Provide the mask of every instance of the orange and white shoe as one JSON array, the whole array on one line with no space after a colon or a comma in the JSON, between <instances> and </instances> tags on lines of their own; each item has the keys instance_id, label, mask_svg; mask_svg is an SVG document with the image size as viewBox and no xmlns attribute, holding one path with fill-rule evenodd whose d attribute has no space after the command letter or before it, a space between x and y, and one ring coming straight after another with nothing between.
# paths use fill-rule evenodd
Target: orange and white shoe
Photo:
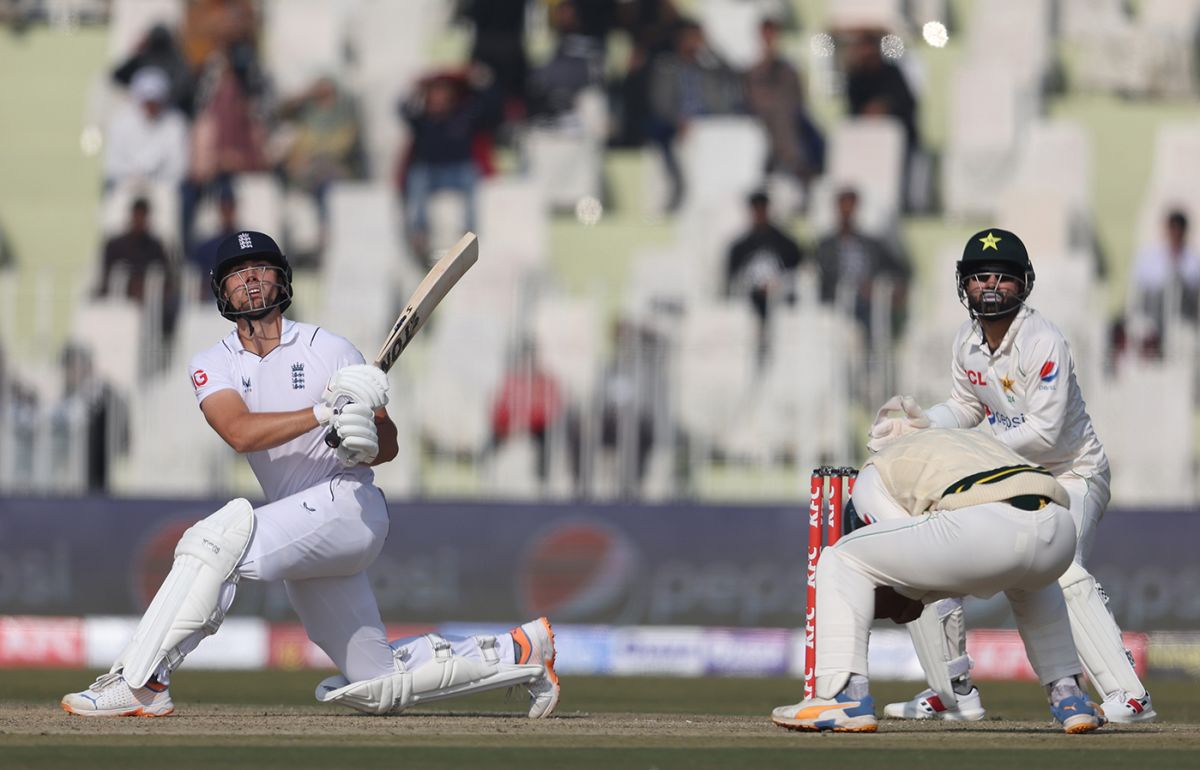
<instances>
[{"instance_id":1,"label":"orange and white shoe","mask_svg":"<svg viewBox=\"0 0 1200 770\"><path fill-rule=\"evenodd\" d=\"M860 699L849 698L843 691L832 699L812 698L799 703L775 708L772 713L772 721L778 726L798 731L867 732L874 732L878 729L873 700L870 694Z\"/></svg>"},{"instance_id":2,"label":"orange and white shoe","mask_svg":"<svg viewBox=\"0 0 1200 770\"><path fill-rule=\"evenodd\" d=\"M541 617L536 620L520 625L510 631L514 643L515 663L521 665L537 664L542 666L544 670L542 676L534 680L527 685L531 700L528 718L543 718L549 716L555 709L558 703L561 689L559 679L554 668L556 654L553 629L547 617Z\"/></svg>"},{"instance_id":3,"label":"orange and white shoe","mask_svg":"<svg viewBox=\"0 0 1200 770\"><path fill-rule=\"evenodd\" d=\"M114 717L123 716L162 717L171 714L175 709L166 686L152 682L140 688L130 688L120 672L110 672L101 676L86 690L65 695L61 701L62 708L69 713L84 716L105 716Z\"/></svg>"}]
</instances>

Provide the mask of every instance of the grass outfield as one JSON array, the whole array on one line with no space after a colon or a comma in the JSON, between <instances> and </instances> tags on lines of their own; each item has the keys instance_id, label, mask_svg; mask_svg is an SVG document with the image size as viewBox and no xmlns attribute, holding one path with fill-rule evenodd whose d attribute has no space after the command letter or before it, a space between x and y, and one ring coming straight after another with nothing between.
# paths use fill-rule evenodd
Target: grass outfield
<instances>
[{"instance_id":1,"label":"grass outfield","mask_svg":"<svg viewBox=\"0 0 1200 770\"><path fill-rule=\"evenodd\" d=\"M1150 683L1162 723L1106 728L1092 735L1066 736L1051 722L1039 689L1033 684L988 682L983 690L990 718L973 724L883 722L875 735L800 734L774 728L766 716L773 706L797 700L801 685L796 680L571 677L564 682L564 697L555 718L535 722L523 718L523 699L506 700L504 693L485 693L382 719L315 704L310 693L321 676L310 672L184 672L172 687L178 712L168 719L88 719L66 715L56 705L61 693L86 685L94 671L3 671L0 710L0 767L11 768L223 767L227 768L400 766L416 768L481 767L602 768L731 768L817 766L864 768L949 766L992 767L1194 767L1200 748L1200 698L1193 683L1161 680ZM879 703L912 695L913 682L877 682L873 689Z\"/></svg>"}]
</instances>

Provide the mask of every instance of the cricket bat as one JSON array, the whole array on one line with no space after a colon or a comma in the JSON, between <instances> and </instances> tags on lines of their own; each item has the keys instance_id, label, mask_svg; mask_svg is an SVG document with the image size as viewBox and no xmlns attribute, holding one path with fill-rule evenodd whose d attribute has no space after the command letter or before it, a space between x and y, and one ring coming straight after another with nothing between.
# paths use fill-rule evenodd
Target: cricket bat
<instances>
[{"instance_id":1,"label":"cricket bat","mask_svg":"<svg viewBox=\"0 0 1200 770\"><path fill-rule=\"evenodd\" d=\"M434 309L465 273L478 260L478 239L474 233L467 232L450 250L435 263L405 304L374 360L372 364L387 373L415 335L422 327ZM341 441L332 427L325 436L326 445L336 448Z\"/></svg>"}]
</instances>

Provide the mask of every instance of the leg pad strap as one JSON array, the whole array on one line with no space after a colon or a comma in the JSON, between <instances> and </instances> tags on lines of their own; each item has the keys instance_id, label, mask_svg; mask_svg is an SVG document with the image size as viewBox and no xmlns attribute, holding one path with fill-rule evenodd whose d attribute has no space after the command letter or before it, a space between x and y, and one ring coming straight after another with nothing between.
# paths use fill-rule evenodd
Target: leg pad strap
<instances>
[{"instance_id":1,"label":"leg pad strap","mask_svg":"<svg viewBox=\"0 0 1200 770\"><path fill-rule=\"evenodd\" d=\"M399 712L415 704L434 701L466 694L530 683L544 674L541 664L523 665L500 663L496 654L494 637L479 638L481 658L467 657L453 654L450 642L439 635L431 633L425 636L433 651L433 658L411 670L405 668L401 647L396 658L397 672L372 679L351 683L341 676L330 677L317 685L316 696L318 701L343 705L370 714L379 715Z\"/></svg>"}]
</instances>

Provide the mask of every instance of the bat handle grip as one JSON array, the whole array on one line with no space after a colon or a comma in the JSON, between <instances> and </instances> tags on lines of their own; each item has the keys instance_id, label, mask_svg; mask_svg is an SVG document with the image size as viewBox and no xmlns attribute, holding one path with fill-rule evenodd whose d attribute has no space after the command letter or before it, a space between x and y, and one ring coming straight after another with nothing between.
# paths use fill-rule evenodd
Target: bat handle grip
<instances>
[{"instance_id":1,"label":"bat handle grip","mask_svg":"<svg viewBox=\"0 0 1200 770\"><path fill-rule=\"evenodd\" d=\"M325 444L329 447L335 449L340 445L341 441L336 429L331 424L326 433L324 439ZM352 402L352 399L344 395L339 395L332 406L334 415L338 415L344 406Z\"/></svg>"}]
</instances>

